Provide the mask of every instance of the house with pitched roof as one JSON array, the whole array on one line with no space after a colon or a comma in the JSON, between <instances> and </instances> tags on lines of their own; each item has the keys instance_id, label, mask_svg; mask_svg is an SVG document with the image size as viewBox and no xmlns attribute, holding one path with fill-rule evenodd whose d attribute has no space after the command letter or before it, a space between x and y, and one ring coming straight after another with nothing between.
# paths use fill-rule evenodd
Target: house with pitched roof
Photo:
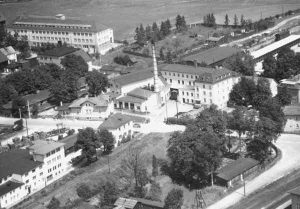
<instances>
[{"instance_id":1,"label":"house with pitched roof","mask_svg":"<svg viewBox=\"0 0 300 209\"><path fill-rule=\"evenodd\" d=\"M133 126L134 118L128 115L120 114L121 113L117 113L113 115L112 115L108 118L104 120L102 124L100 125L98 129L101 130L101 129L105 129L111 132L115 138L115 146L124 138L125 138L128 136L132 136L133 132Z\"/></svg>"},{"instance_id":2,"label":"house with pitched roof","mask_svg":"<svg viewBox=\"0 0 300 209\"><path fill-rule=\"evenodd\" d=\"M114 112L114 109L113 102L109 97L108 95L100 95L96 97L88 97L88 96L74 100L72 103L63 105L63 103L61 106L57 107L57 112L58 110L59 114L66 118L74 118L86 120L98 120L106 118L112 113Z\"/></svg>"},{"instance_id":3,"label":"house with pitched roof","mask_svg":"<svg viewBox=\"0 0 300 209\"><path fill-rule=\"evenodd\" d=\"M154 201L142 198L125 198L119 197L114 204L115 208L113 209L162 209L164 208L164 204L162 202Z\"/></svg>"}]
</instances>

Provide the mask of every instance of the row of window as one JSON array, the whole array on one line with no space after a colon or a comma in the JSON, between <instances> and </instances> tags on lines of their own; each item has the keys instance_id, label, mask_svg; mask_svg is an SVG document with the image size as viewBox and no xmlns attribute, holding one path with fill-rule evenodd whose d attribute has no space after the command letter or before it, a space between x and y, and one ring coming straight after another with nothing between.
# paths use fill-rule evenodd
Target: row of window
<instances>
[{"instance_id":1,"label":"row of window","mask_svg":"<svg viewBox=\"0 0 300 209\"><path fill-rule=\"evenodd\" d=\"M168 72L170 73L164 72L165 75L173 76L171 75L175 76L178 75L176 76L181 77L185 78L183 77L194 79L195 78L196 79L199 77L197 76L190 75L186 74L174 73Z\"/></svg>"},{"instance_id":2,"label":"row of window","mask_svg":"<svg viewBox=\"0 0 300 209\"><path fill-rule=\"evenodd\" d=\"M61 155L57 155L59 156L52 158L54 159L50 160L47 161L47 165L50 165L51 163L51 161L53 162L52 163L57 162L55 161L61 159Z\"/></svg>"},{"instance_id":3,"label":"row of window","mask_svg":"<svg viewBox=\"0 0 300 209\"><path fill-rule=\"evenodd\" d=\"M21 27L29 27L46 28L53 28L70 29L90 29L91 27L92 26L87 26L71 25L52 25L36 24L26 24L23 23L19 24L14 24L14 26Z\"/></svg>"},{"instance_id":4,"label":"row of window","mask_svg":"<svg viewBox=\"0 0 300 209\"><path fill-rule=\"evenodd\" d=\"M53 149L52 151L47 153L46 156L47 157L48 157L53 154L55 154L55 153L60 151L60 146L58 149L57 147L54 151Z\"/></svg>"},{"instance_id":5,"label":"row of window","mask_svg":"<svg viewBox=\"0 0 300 209\"><path fill-rule=\"evenodd\" d=\"M82 42L91 43L94 41L91 39L76 39L75 37L74 42Z\"/></svg>"},{"instance_id":6,"label":"row of window","mask_svg":"<svg viewBox=\"0 0 300 209\"><path fill-rule=\"evenodd\" d=\"M46 37L32 36L32 39L35 40L39 40L44 41L42 40L48 41L52 40L61 41L69 41L70 39L69 38L61 37Z\"/></svg>"},{"instance_id":7,"label":"row of window","mask_svg":"<svg viewBox=\"0 0 300 209\"><path fill-rule=\"evenodd\" d=\"M53 168L48 169L48 173L49 173L61 167L61 163L60 162L57 166L53 166Z\"/></svg>"}]
</instances>

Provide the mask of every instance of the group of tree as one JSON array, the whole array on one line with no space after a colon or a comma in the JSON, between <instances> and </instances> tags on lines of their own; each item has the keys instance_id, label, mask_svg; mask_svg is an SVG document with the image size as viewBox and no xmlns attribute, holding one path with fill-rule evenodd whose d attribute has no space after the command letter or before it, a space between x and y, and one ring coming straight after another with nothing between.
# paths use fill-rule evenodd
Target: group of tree
<instances>
[{"instance_id":1,"label":"group of tree","mask_svg":"<svg viewBox=\"0 0 300 209\"><path fill-rule=\"evenodd\" d=\"M115 139L111 132L105 129L96 131L94 129L87 127L89 128L79 130L79 132L77 136L77 140L75 146L77 150L81 149L82 151L82 155L86 160L87 164L89 164L94 161L97 157L97 151L95 150L102 148L102 154L106 155L112 152L113 149L115 144Z\"/></svg>"},{"instance_id":2,"label":"group of tree","mask_svg":"<svg viewBox=\"0 0 300 209\"><path fill-rule=\"evenodd\" d=\"M0 48L11 46L16 50L20 52L20 53L18 56L18 58L24 59L25 58L30 57L30 48L28 42L27 37L23 36L19 36L16 32L14 35L9 34L11 33L3 32L5 33L0 34Z\"/></svg>"},{"instance_id":3,"label":"group of tree","mask_svg":"<svg viewBox=\"0 0 300 209\"><path fill-rule=\"evenodd\" d=\"M227 114L217 109L213 104L212 106L202 111L192 123L188 124L186 130L183 132L174 132L169 140L167 152L168 162L164 162L161 167L161 171L172 179L172 181L180 185L184 185L190 189L201 187L208 184L212 174L219 166L221 162L222 154L225 149L226 135L225 137L227 122Z\"/></svg>"},{"instance_id":4,"label":"group of tree","mask_svg":"<svg viewBox=\"0 0 300 209\"><path fill-rule=\"evenodd\" d=\"M213 13L210 13L206 15L203 17L203 25L208 27L212 27L216 26L216 19Z\"/></svg>"},{"instance_id":5,"label":"group of tree","mask_svg":"<svg viewBox=\"0 0 300 209\"><path fill-rule=\"evenodd\" d=\"M295 52L289 48L282 48L278 53L276 57L275 59L275 57L271 55L266 57L263 61L263 67L264 73L263 71L262 76L272 78L276 80L278 82L283 79L289 78L296 75L300 73L300 54Z\"/></svg>"},{"instance_id":6,"label":"group of tree","mask_svg":"<svg viewBox=\"0 0 300 209\"><path fill-rule=\"evenodd\" d=\"M223 66L228 69L232 71L236 72L242 75L250 76L254 74L254 71L255 63L252 56L248 53L244 52L239 52L234 55L228 58L223 62Z\"/></svg>"},{"instance_id":7,"label":"group of tree","mask_svg":"<svg viewBox=\"0 0 300 209\"><path fill-rule=\"evenodd\" d=\"M135 37L136 41L139 45L144 46L148 41L152 41L153 40L155 42L161 40L167 36L171 33L171 23L169 19L165 20L167 21L162 21L159 28L157 23L155 22L151 25L153 26L147 25L145 29L144 26L142 24L138 27L135 30Z\"/></svg>"},{"instance_id":8,"label":"group of tree","mask_svg":"<svg viewBox=\"0 0 300 209\"><path fill-rule=\"evenodd\" d=\"M181 15L177 15L176 18L176 22L175 24L177 32L181 32L186 31L188 27L187 26L185 19L186 18L182 15L181 17Z\"/></svg>"},{"instance_id":9,"label":"group of tree","mask_svg":"<svg viewBox=\"0 0 300 209\"><path fill-rule=\"evenodd\" d=\"M283 130L285 123L285 117L281 107L290 102L291 97L286 92L282 91L277 94L276 97L272 97L272 94L270 90L270 85L268 80L264 78L258 78L257 83L252 79L242 77L239 83L235 84L230 94L229 103L235 107L232 116L229 128L236 131L239 135L240 139L242 134L246 134L246 138L244 138L244 142L246 143L247 155L258 160L262 163L268 158L272 144L277 138Z\"/></svg>"}]
</instances>

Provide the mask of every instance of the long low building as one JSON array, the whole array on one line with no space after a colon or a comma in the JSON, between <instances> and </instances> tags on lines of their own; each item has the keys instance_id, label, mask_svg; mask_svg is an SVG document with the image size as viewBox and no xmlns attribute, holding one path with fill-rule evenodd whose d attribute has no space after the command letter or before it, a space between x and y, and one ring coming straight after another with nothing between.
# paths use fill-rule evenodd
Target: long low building
<instances>
[{"instance_id":1,"label":"long low building","mask_svg":"<svg viewBox=\"0 0 300 209\"><path fill-rule=\"evenodd\" d=\"M36 16L20 17L16 19L13 23L7 26L7 31L13 34L17 33L18 35L27 37L30 46L38 46L49 43L56 44L61 44L66 43L67 45L82 49L90 53L94 53L98 52L103 54L110 50L113 46L114 40L113 34L113 30L107 26L96 24L90 21L82 20L71 18L66 18L63 14L59 14L54 17L44 16Z\"/></svg>"}]
</instances>

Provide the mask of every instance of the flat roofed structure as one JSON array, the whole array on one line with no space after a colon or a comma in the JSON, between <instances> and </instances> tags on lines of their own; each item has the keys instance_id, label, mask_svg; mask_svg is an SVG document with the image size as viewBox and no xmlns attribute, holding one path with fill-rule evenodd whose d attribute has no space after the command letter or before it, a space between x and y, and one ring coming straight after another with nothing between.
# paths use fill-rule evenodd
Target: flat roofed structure
<instances>
[{"instance_id":1,"label":"flat roofed structure","mask_svg":"<svg viewBox=\"0 0 300 209\"><path fill-rule=\"evenodd\" d=\"M33 141L33 145L28 148L34 152L34 154L42 155L45 155L53 150L64 146L64 143L56 142L52 141L36 140L37 141Z\"/></svg>"},{"instance_id":2,"label":"flat roofed structure","mask_svg":"<svg viewBox=\"0 0 300 209\"><path fill-rule=\"evenodd\" d=\"M147 79L153 78L153 70L149 68L150 69L146 69L137 71L131 73L116 77L117 78L111 79L111 80L121 86L125 86L130 84L137 83L140 81Z\"/></svg>"},{"instance_id":3,"label":"flat roofed structure","mask_svg":"<svg viewBox=\"0 0 300 209\"><path fill-rule=\"evenodd\" d=\"M151 209L160 209L164 208L164 204L160 202L156 201L149 200L141 198L134 198L136 197L130 198L125 198L119 197L114 204L116 207L113 209L138 209L142 208Z\"/></svg>"},{"instance_id":4,"label":"flat roofed structure","mask_svg":"<svg viewBox=\"0 0 300 209\"><path fill-rule=\"evenodd\" d=\"M218 65L222 65L222 63L225 59L230 57L239 52L241 52L241 49L233 47L214 47L216 48L211 48L201 52L195 54L189 55L183 58L183 60L187 62L187 64L192 65L196 64L194 63L196 60L197 64L199 64L204 63L210 66Z\"/></svg>"},{"instance_id":5,"label":"flat roofed structure","mask_svg":"<svg viewBox=\"0 0 300 209\"><path fill-rule=\"evenodd\" d=\"M28 150L19 149L6 152L0 153L0 179L5 178L10 175L13 174L17 174L22 175L32 170L41 165L42 165L42 163L37 161L34 161L33 157L31 156Z\"/></svg>"},{"instance_id":6,"label":"flat roofed structure","mask_svg":"<svg viewBox=\"0 0 300 209\"><path fill-rule=\"evenodd\" d=\"M256 51L254 51L250 53L252 57L256 60L260 60L264 58L263 57L269 54L274 54L278 52L281 48L294 46L295 45L299 43L300 43L300 35L291 35L283 39L273 43L267 46Z\"/></svg>"}]
</instances>

